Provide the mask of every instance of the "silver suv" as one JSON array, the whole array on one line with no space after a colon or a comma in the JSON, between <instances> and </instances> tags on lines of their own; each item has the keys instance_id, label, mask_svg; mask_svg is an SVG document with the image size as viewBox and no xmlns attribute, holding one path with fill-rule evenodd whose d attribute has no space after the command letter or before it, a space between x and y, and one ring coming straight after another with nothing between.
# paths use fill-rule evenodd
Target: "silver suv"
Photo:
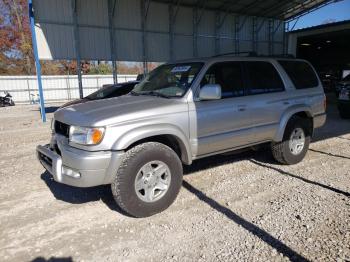
<instances>
[{"instance_id":1,"label":"silver suv","mask_svg":"<svg viewBox=\"0 0 350 262\"><path fill-rule=\"evenodd\" d=\"M264 143L270 143L273 156L281 164L295 164L301 161L307 152L314 129L323 125L326 119L325 108L325 97L321 83L311 65L307 61L287 58L222 56L202 59L189 60L161 65L153 71L127 95L119 97L79 104L60 109L55 113L52 125L53 134L50 145L36 147L38 158L41 163L57 182L79 187L88 187L111 183L114 199L121 208L129 214L136 217L145 217L164 211L175 199L182 185L183 164L190 165L194 160L242 148L250 147Z\"/></svg>"}]
</instances>

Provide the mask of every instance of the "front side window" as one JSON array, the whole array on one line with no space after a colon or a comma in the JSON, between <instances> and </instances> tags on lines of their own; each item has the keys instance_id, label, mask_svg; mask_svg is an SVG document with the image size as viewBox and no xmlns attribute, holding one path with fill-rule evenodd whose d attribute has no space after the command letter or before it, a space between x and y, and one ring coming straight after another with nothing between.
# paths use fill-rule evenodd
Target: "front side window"
<instances>
[{"instance_id":1,"label":"front side window","mask_svg":"<svg viewBox=\"0 0 350 262\"><path fill-rule=\"evenodd\" d=\"M296 89L303 89L317 87L318 85L318 81L317 77L315 73L309 64L303 61L283 60L279 60L281 61L278 61L284 69L293 83Z\"/></svg>"},{"instance_id":2,"label":"front side window","mask_svg":"<svg viewBox=\"0 0 350 262\"><path fill-rule=\"evenodd\" d=\"M285 91L284 85L281 78L279 74L271 63L262 61L256 61L252 62L248 61L250 62L245 62L245 66L247 74L247 77L249 85L249 94L253 95L267 93Z\"/></svg>"},{"instance_id":3,"label":"front side window","mask_svg":"<svg viewBox=\"0 0 350 262\"><path fill-rule=\"evenodd\" d=\"M210 67L204 76L201 82L201 87L207 84L217 84L221 86L222 94L222 98L227 98L240 96L244 96L244 85L241 66L241 62L223 62L221 63L217 63Z\"/></svg>"},{"instance_id":4,"label":"front side window","mask_svg":"<svg viewBox=\"0 0 350 262\"><path fill-rule=\"evenodd\" d=\"M194 80L198 74L204 63L182 63L180 64L168 64L162 65L158 67L154 70L140 83L133 88L132 94L137 95L151 95L167 97L182 97L187 91L192 84Z\"/></svg>"}]
</instances>

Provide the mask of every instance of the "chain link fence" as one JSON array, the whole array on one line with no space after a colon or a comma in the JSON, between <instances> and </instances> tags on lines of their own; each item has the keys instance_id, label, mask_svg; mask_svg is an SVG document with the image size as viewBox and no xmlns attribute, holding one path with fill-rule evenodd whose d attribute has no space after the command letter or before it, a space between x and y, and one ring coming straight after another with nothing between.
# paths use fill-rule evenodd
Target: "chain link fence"
<instances>
[{"instance_id":1,"label":"chain link fence","mask_svg":"<svg viewBox=\"0 0 350 262\"><path fill-rule=\"evenodd\" d=\"M38 84L36 76L0 76L0 96L3 96L3 92L8 91L12 96L15 103L22 104L31 104L39 102ZM60 102L67 101L79 98L79 92L78 77L74 75L66 76L42 76L42 80L45 102ZM104 85L113 83L113 75L85 75L82 77L83 91L84 96L85 96L95 91ZM137 75L118 75L118 83L132 81L136 79Z\"/></svg>"}]
</instances>

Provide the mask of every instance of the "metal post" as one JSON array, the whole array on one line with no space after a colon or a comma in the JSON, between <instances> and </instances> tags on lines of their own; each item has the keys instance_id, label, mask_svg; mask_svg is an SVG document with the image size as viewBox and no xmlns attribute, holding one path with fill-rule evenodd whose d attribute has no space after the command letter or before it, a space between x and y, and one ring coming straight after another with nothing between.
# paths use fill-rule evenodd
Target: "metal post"
<instances>
[{"instance_id":1,"label":"metal post","mask_svg":"<svg viewBox=\"0 0 350 262\"><path fill-rule=\"evenodd\" d=\"M175 28L175 26L177 14L179 10L179 6L180 0L177 0L176 7L176 9L174 9L174 0L169 4L168 8L169 14L169 49L170 61L174 61L175 60L174 49Z\"/></svg>"},{"instance_id":2,"label":"metal post","mask_svg":"<svg viewBox=\"0 0 350 262\"><path fill-rule=\"evenodd\" d=\"M193 55L194 57L198 57L198 46L197 41L198 41L197 37L198 33L198 10L195 6L195 8L193 8Z\"/></svg>"},{"instance_id":3,"label":"metal post","mask_svg":"<svg viewBox=\"0 0 350 262\"><path fill-rule=\"evenodd\" d=\"M79 84L79 94L80 98L83 98L83 94L82 77L81 59L80 50L79 31L78 27L77 16L78 15L77 10L77 1L75 0L71 0L72 6L73 15L74 33L74 42L75 52L77 64L78 86Z\"/></svg>"},{"instance_id":4,"label":"metal post","mask_svg":"<svg viewBox=\"0 0 350 262\"><path fill-rule=\"evenodd\" d=\"M257 53L259 53L258 46L259 48L259 39L258 41L259 37L259 34L265 23L266 19L264 18L262 18L262 22L261 20L260 24L257 25L256 33L257 37L257 44L256 42L257 49Z\"/></svg>"},{"instance_id":5,"label":"metal post","mask_svg":"<svg viewBox=\"0 0 350 262\"><path fill-rule=\"evenodd\" d=\"M174 61L174 12L173 3L172 3L168 5L169 19L169 55L170 61Z\"/></svg>"},{"instance_id":6,"label":"metal post","mask_svg":"<svg viewBox=\"0 0 350 262\"><path fill-rule=\"evenodd\" d=\"M41 117L43 122L46 122L46 115L44 99L42 84L41 73L41 67L38 54L37 41L36 39L35 26L34 12L32 0L28 0L29 18L32 37L32 43L35 62L37 78L38 83L38 87L40 99L40 107Z\"/></svg>"},{"instance_id":7,"label":"metal post","mask_svg":"<svg viewBox=\"0 0 350 262\"><path fill-rule=\"evenodd\" d=\"M113 83L116 84L118 83L117 74L116 54L115 40L114 27L114 21L113 23L114 17L116 4L116 0L108 0L108 10L109 26L110 46L111 57L113 70Z\"/></svg>"},{"instance_id":8,"label":"metal post","mask_svg":"<svg viewBox=\"0 0 350 262\"><path fill-rule=\"evenodd\" d=\"M66 78L67 93L67 99L70 100L71 100L71 91L70 88L71 90L70 85L69 74Z\"/></svg>"},{"instance_id":9,"label":"metal post","mask_svg":"<svg viewBox=\"0 0 350 262\"><path fill-rule=\"evenodd\" d=\"M239 34L239 30L240 32L239 27L240 22L239 20L239 16L237 16L239 15L235 16L234 28L235 34L235 52L238 53L240 49Z\"/></svg>"},{"instance_id":10,"label":"metal post","mask_svg":"<svg viewBox=\"0 0 350 262\"><path fill-rule=\"evenodd\" d=\"M257 40L258 42L257 26L257 17L253 17L252 26L252 50L257 53L258 51Z\"/></svg>"},{"instance_id":11,"label":"metal post","mask_svg":"<svg viewBox=\"0 0 350 262\"><path fill-rule=\"evenodd\" d=\"M142 37L142 46L143 60L143 64L144 74L145 76L148 72L147 53L147 33L146 29L147 25L146 26L147 21L148 9L150 4L150 0L141 0L140 2L141 4L141 19ZM146 6L146 1L147 1L147 5Z\"/></svg>"},{"instance_id":12,"label":"metal post","mask_svg":"<svg viewBox=\"0 0 350 262\"><path fill-rule=\"evenodd\" d=\"M31 104L32 104L31 100L30 87L29 82L29 78L26 79L27 85L28 95L29 101L28 99L30 105Z\"/></svg>"},{"instance_id":13,"label":"metal post","mask_svg":"<svg viewBox=\"0 0 350 262\"><path fill-rule=\"evenodd\" d=\"M289 28L289 22L285 22L284 20L283 24L284 23L283 39L283 52L285 55L288 54L288 33L287 35Z\"/></svg>"},{"instance_id":14,"label":"metal post","mask_svg":"<svg viewBox=\"0 0 350 262\"><path fill-rule=\"evenodd\" d=\"M220 12L217 11L215 14L215 53L216 55L220 54L221 50L220 49L220 38L221 20L221 16Z\"/></svg>"},{"instance_id":15,"label":"metal post","mask_svg":"<svg viewBox=\"0 0 350 262\"><path fill-rule=\"evenodd\" d=\"M274 40L273 33L273 28L274 24L272 23L275 22L271 19L269 19L268 24L268 51L269 55L272 55L273 53L273 38Z\"/></svg>"}]
</instances>

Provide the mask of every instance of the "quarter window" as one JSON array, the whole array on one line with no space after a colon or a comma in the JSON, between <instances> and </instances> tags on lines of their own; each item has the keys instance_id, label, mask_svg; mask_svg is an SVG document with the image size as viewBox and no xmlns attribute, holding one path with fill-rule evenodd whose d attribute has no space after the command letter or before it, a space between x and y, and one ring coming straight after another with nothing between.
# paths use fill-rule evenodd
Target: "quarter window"
<instances>
[{"instance_id":1,"label":"quarter window","mask_svg":"<svg viewBox=\"0 0 350 262\"><path fill-rule=\"evenodd\" d=\"M217 63L210 67L204 76L201 82L201 87L207 84L220 84L222 91L222 98L226 98L242 96L244 95L244 85L242 73L241 62L224 62L222 63Z\"/></svg>"},{"instance_id":2,"label":"quarter window","mask_svg":"<svg viewBox=\"0 0 350 262\"><path fill-rule=\"evenodd\" d=\"M281 78L279 74L271 63L267 62L259 61L252 62L245 62L245 65L247 73L247 77L249 85L249 94L253 95L267 93L284 91L284 85Z\"/></svg>"},{"instance_id":3,"label":"quarter window","mask_svg":"<svg viewBox=\"0 0 350 262\"><path fill-rule=\"evenodd\" d=\"M303 89L317 87L318 85L318 81L317 77L315 73L309 64L303 61L281 60L279 62L286 72L293 83L296 89Z\"/></svg>"}]
</instances>

